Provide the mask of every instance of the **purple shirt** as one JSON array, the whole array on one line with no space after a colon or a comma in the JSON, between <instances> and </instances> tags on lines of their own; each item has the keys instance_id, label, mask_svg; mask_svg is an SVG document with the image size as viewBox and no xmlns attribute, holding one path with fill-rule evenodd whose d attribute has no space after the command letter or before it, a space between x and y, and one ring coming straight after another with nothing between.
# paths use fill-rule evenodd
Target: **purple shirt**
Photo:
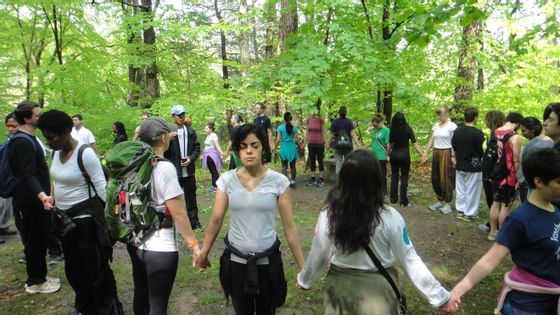
<instances>
[{"instance_id":1,"label":"purple shirt","mask_svg":"<svg viewBox=\"0 0 560 315\"><path fill-rule=\"evenodd\" d=\"M351 132L351 131L355 129L355 127L351 119L345 118L337 118L332 122L330 130L333 134L336 134L339 130L344 129L350 136Z\"/></svg>"}]
</instances>

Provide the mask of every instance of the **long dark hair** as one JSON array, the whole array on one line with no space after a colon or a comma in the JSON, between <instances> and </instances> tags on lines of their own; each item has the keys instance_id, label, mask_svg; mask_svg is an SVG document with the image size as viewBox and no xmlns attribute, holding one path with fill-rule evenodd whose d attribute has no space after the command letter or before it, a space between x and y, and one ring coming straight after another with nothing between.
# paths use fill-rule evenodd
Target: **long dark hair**
<instances>
[{"instance_id":1,"label":"long dark hair","mask_svg":"<svg viewBox=\"0 0 560 315\"><path fill-rule=\"evenodd\" d=\"M119 121L117 121L112 124L115 126L116 134L119 135L123 135L125 139L128 139L125 127L123 123Z\"/></svg>"},{"instance_id":2,"label":"long dark hair","mask_svg":"<svg viewBox=\"0 0 560 315\"><path fill-rule=\"evenodd\" d=\"M285 112L284 115L284 119L286 123L286 130L288 135L291 135L293 131L294 128L291 122L292 120L292 116L290 112Z\"/></svg>"},{"instance_id":3,"label":"long dark hair","mask_svg":"<svg viewBox=\"0 0 560 315\"><path fill-rule=\"evenodd\" d=\"M403 138L407 136L410 132L408 131L411 129L407 122L405 117L403 113L401 112L396 112L391 121L390 134L397 139Z\"/></svg>"},{"instance_id":4,"label":"long dark hair","mask_svg":"<svg viewBox=\"0 0 560 315\"><path fill-rule=\"evenodd\" d=\"M267 160L267 156L269 156L271 151L269 143L267 134L264 128L260 125L250 123L248 124L241 125L233 135L232 142L232 147L234 152L239 155L241 143L249 134L254 134L258 138L261 143L262 147L262 162L264 163L271 162Z\"/></svg>"},{"instance_id":5,"label":"long dark hair","mask_svg":"<svg viewBox=\"0 0 560 315\"><path fill-rule=\"evenodd\" d=\"M341 248L344 252L351 253L361 248L361 244L368 244L374 232L374 228L381 222L381 212L384 208L383 203L383 181L381 167L379 162L374 154L367 150L360 149L350 153L345 160L339 174L338 182L329 192L326 200L329 222L329 237L334 240L335 246Z\"/></svg>"}]
</instances>

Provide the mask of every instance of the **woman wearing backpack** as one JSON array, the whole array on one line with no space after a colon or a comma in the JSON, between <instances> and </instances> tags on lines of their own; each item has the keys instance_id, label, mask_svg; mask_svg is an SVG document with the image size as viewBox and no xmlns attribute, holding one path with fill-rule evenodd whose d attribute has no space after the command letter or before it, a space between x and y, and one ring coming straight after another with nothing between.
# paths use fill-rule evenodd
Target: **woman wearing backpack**
<instances>
[{"instance_id":1,"label":"woman wearing backpack","mask_svg":"<svg viewBox=\"0 0 560 315\"><path fill-rule=\"evenodd\" d=\"M331 124L330 130L332 134L331 148L333 149L335 158L336 166L335 165L336 174L338 175L343 162L346 155L354 149L354 144L359 148L359 143L356 135L354 131L355 127L351 119L346 118L347 114L347 110L346 106L341 106L339 110L339 118L334 119Z\"/></svg>"},{"instance_id":2,"label":"woman wearing backpack","mask_svg":"<svg viewBox=\"0 0 560 315\"><path fill-rule=\"evenodd\" d=\"M433 307L443 307L451 295L433 276L416 252L409 238L405 221L396 209L383 205L382 180L382 170L374 154L365 150L356 150L348 155L342 167L337 184L328 193L325 207L319 214L311 249L303 269L297 276L297 286L309 290L321 277L324 270L328 267L324 292L324 315L342 314L365 315L376 314L399 315L399 299L400 291L395 283L397 275L396 264L400 265L410 280Z\"/></svg>"},{"instance_id":3,"label":"woman wearing backpack","mask_svg":"<svg viewBox=\"0 0 560 315\"><path fill-rule=\"evenodd\" d=\"M71 116L61 111L51 109L40 116L37 124L48 144L54 152L50 171L54 184L54 190L53 194L64 256L66 278L76 293L75 304L75 310L69 314L90 314L94 315L107 314L122 314L122 308L117 296L115 279L109 264L112 252L112 246L110 242L104 216L103 208L106 197L106 182L100 162L94 150L74 139L71 135L73 125Z\"/></svg>"},{"instance_id":4,"label":"woman wearing backpack","mask_svg":"<svg viewBox=\"0 0 560 315\"><path fill-rule=\"evenodd\" d=\"M221 228L227 210L231 210L231 220L229 224L229 230L225 239L226 248L220 259L220 280L227 299L231 296L236 315L258 314L267 315L274 314L277 307L283 304L286 297L287 290L276 227L277 211L281 218L286 239L299 269L303 266L304 261L297 230L293 218L291 192L288 179L283 175L268 168L264 159L270 150L265 129L255 124L244 124L234 134L233 149L240 157L242 166L224 173L217 182L218 188L211 218L206 230L203 246L197 264L203 271L209 264L208 255Z\"/></svg>"},{"instance_id":5,"label":"woman wearing backpack","mask_svg":"<svg viewBox=\"0 0 560 315\"><path fill-rule=\"evenodd\" d=\"M295 188L296 170L296 163L298 156L298 151L295 139L295 135L296 135L299 129L291 124L292 116L290 112L286 112L284 115L284 119L285 123L277 127L277 131L276 146L280 145L280 151L279 153L282 165L282 174L288 177L287 173L288 163L290 167L291 178L290 176L290 187ZM274 151L277 149L275 147Z\"/></svg>"},{"instance_id":6,"label":"woman wearing backpack","mask_svg":"<svg viewBox=\"0 0 560 315\"><path fill-rule=\"evenodd\" d=\"M150 117L141 124L139 132L139 139L152 147L155 165L152 171L150 203L158 212L164 214L161 227L150 235L143 239L139 246L128 243L127 249L132 262L132 269L134 284L134 292L133 307L135 315L144 314L148 315L161 314L167 314L168 303L178 267L178 249L176 237L176 229L192 251L193 259L193 265L200 252L198 242L193 233L186 211L183 190L179 184L175 167L171 162L163 158L164 153L169 147L171 138L170 133L177 130L175 125L168 123L160 117Z\"/></svg>"}]
</instances>

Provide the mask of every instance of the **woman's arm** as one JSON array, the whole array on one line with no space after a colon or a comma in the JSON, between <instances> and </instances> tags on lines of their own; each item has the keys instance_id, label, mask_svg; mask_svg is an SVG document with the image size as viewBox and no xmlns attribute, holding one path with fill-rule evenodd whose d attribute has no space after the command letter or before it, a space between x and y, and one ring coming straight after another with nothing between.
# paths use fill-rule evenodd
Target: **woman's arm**
<instances>
[{"instance_id":1,"label":"woman's arm","mask_svg":"<svg viewBox=\"0 0 560 315\"><path fill-rule=\"evenodd\" d=\"M515 170L519 170L521 165L520 160L520 154L522 142L522 138L518 135L513 135L515 136L511 137L512 143L513 162L514 168Z\"/></svg>"},{"instance_id":2,"label":"woman's arm","mask_svg":"<svg viewBox=\"0 0 560 315\"><path fill-rule=\"evenodd\" d=\"M434 137L433 132L432 134L427 145L425 150L422 156L422 163L424 163L428 161L428 154L431 149L433 145L434 139Z\"/></svg>"},{"instance_id":3,"label":"woman's arm","mask_svg":"<svg viewBox=\"0 0 560 315\"><path fill-rule=\"evenodd\" d=\"M334 246L328 236L328 231L326 211L322 211L319 215L316 225L313 239L311 249L308 255L303 268L297 275L297 286L304 289L310 289L320 278L329 264L329 262L334 250Z\"/></svg>"},{"instance_id":4,"label":"woman's arm","mask_svg":"<svg viewBox=\"0 0 560 315\"><path fill-rule=\"evenodd\" d=\"M193 252L193 258L192 262L193 268L200 254L200 249L196 238L193 233L189 219L186 214L186 210L184 196L182 194L176 197L165 201L165 204L169 211L173 219L175 226L185 241L192 250Z\"/></svg>"},{"instance_id":5,"label":"woman's arm","mask_svg":"<svg viewBox=\"0 0 560 315\"><path fill-rule=\"evenodd\" d=\"M219 144L218 137L216 136L214 141L213 142L214 145L217 150L220 154L220 156L224 156L224 152L222 151L220 146Z\"/></svg>"},{"instance_id":6,"label":"woman's arm","mask_svg":"<svg viewBox=\"0 0 560 315\"><path fill-rule=\"evenodd\" d=\"M288 188L284 193L282 193L278 199L278 204L279 212L281 217L285 235L295 260L298 266L298 270L302 269L304 264L304 260L299 238L298 232L293 217L293 211L291 194Z\"/></svg>"},{"instance_id":7,"label":"woman's arm","mask_svg":"<svg viewBox=\"0 0 560 315\"><path fill-rule=\"evenodd\" d=\"M424 152L423 153L418 143L416 142L414 142L413 145L414 148L417 153L421 156L423 156Z\"/></svg>"},{"instance_id":8,"label":"woman's arm","mask_svg":"<svg viewBox=\"0 0 560 315\"><path fill-rule=\"evenodd\" d=\"M351 132L351 136L353 140L356 145L357 148L361 148L362 146L358 139L358 138L355 131L356 130L352 130Z\"/></svg>"},{"instance_id":9,"label":"woman's arm","mask_svg":"<svg viewBox=\"0 0 560 315\"><path fill-rule=\"evenodd\" d=\"M198 258L196 262L197 266L203 271L210 265L208 258L208 254L220 230L223 223L223 220L229 204L228 196L218 186L215 196L215 200L213 209L211 217L204 236L204 240L202 249Z\"/></svg>"},{"instance_id":10,"label":"woman's arm","mask_svg":"<svg viewBox=\"0 0 560 315\"><path fill-rule=\"evenodd\" d=\"M100 161L95 152L91 149L85 148L82 154L82 160L84 168L90 179L94 187L89 187L92 197L96 192L102 201L106 201L106 181Z\"/></svg>"}]
</instances>

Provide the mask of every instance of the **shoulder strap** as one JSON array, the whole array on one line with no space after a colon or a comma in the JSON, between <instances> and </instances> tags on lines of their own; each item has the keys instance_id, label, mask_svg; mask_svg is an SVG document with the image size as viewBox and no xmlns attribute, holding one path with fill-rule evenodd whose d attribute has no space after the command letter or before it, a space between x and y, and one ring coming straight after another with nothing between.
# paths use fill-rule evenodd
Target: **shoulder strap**
<instances>
[{"instance_id":1,"label":"shoulder strap","mask_svg":"<svg viewBox=\"0 0 560 315\"><path fill-rule=\"evenodd\" d=\"M79 147L78 151L78 155L77 160L79 168L88 185L88 192L90 196L89 196L91 199L91 195L90 186L94 191L97 196L98 194L93 184L89 175L85 169L83 162L83 153L85 149L91 147L87 144L83 144Z\"/></svg>"},{"instance_id":2,"label":"shoulder strap","mask_svg":"<svg viewBox=\"0 0 560 315\"><path fill-rule=\"evenodd\" d=\"M364 249L375 265L378 270L386 279L392 288L396 295L398 301L400 301L402 296L397 286L391 277L378 259L374 254L369 245L363 244L362 243L362 248Z\"/></svg>"},{"instance_id":3,"label":"shoulder strap","mask_svg":"<svg viewBox=\"0 0 560 315\"><path fill-rule=\"evenodd\" d=\"M37 145L35 141L31 138L31 136L25 133L21 132L19 132L10 137L10 141L17 138L21 138L26 139L31 142L35 150L37 150Z\"/></svg>"}]
</instances>

